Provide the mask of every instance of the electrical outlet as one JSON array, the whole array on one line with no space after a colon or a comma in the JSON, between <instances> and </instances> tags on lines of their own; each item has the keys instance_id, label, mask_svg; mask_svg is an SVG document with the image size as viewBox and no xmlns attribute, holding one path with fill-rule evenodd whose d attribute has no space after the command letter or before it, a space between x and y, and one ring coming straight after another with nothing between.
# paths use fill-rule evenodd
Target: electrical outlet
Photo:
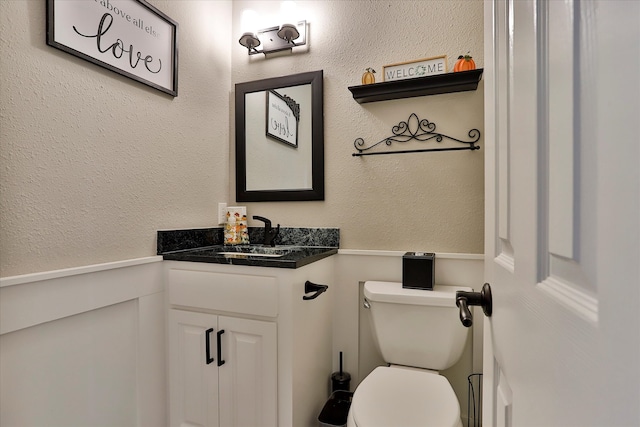
<instances>
[{"instance_id":1,"label":"electrical outlet","mask_svg":"<svg viewBox=\"0 0 640 427\"><path fill-rule=\"evenodd\" d=\"M226 219L227 203L223 203L222 202L218 203L218 224L220 225L226 223Z\"/></svg>"}]
</instances>

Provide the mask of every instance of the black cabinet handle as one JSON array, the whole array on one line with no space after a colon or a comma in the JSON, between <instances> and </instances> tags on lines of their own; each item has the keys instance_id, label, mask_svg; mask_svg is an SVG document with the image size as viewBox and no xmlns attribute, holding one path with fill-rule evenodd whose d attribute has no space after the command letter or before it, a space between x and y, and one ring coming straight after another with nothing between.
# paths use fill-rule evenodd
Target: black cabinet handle
<instances>
[{"instance_id":1,"label":"black cabinet handle","mask_svg":"<svg viewBox=\"0 0 640 427\"><path fill-rule=\"evenodd\" d=\"M221 335L226 331L224 330L219 330L217 333L217 357L218 359L217 366L221 366L226 363L225 362L222 358L221 337Z\"/></svg>"},{"instance_id":2,"label":"black cabinet handle","mask_svg":"<svg viewBox=\"0 0 640 427\"><path fill-rule=\"evenodd\" d=\"M206 356L206 364L210 364L215 360L211 357L210 346L210 334L215 330L212 328L205 330L205 336Z\"/></svg>"},{"instance_id":3,"label":"black cabinet handle","mask_svg":"<svg viewBox=\"0 0 640 427\"><path fill-rule=\"evenodd\" d=\"M328 287L327 285L317 284L315 284L309 281L305 281L305 293L308 293L315 292L314 294L309 296L306 295L302 296L303 300L311 300L316 298L322 293L326 291L327 291Z\"/></svg>"}]
</instances>

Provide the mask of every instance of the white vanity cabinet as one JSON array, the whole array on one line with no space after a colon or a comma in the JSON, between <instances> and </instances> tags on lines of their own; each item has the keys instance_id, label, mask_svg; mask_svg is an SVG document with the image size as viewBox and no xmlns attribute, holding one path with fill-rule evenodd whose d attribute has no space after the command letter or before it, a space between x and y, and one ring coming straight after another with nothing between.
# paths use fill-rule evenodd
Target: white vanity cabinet
<instances>
[{"instance_id":1,"label":"white vanity cabinet","mask_svg":"<svg viewBox=\"0 0 640 427\"><path fill-rule=\"evenodd\" d=\"M168 305L169 385L169 418L171 426L270 427L293 427L316 426L318 416L330 392L330 376L332 368L332 295L333 258L329 257L296 269L172 261L165 261L165 269ZM328 285L329 289L314 299L303 300L306 280L316 283Z\"/></svg>"}]
</instances>

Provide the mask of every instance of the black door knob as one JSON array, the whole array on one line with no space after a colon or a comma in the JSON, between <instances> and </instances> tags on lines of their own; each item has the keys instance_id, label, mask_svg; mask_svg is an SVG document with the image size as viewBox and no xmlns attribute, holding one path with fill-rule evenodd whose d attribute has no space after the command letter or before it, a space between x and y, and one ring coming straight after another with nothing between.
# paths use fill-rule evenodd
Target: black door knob
<instances>
[{"instance_id":1,"label":"black door knob","mask_svg":"<svg viewBox=\"0 0 640 427\"><path fill-rule=\"evenodd\" d=\"M456 304L460 310L460 320L465 327L471 327L473 323L473 317L469 308L469 306L481 306L485 315L489 318L492 314L492 297L490 283L485 283L480 292L456 291Z\"/></svg>"}]
</instances>

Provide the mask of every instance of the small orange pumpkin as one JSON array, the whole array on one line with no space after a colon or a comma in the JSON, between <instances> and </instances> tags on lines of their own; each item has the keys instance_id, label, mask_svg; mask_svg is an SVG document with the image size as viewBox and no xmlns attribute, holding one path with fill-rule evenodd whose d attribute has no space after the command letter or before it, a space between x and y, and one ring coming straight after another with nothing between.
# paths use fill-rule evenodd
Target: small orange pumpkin
<instances>
[{"instance_id":1,"label":"small orange pumpkin","mask_svg":"<svg viewBox=\"0 0 640 427\"><path fill-rule=\"evenodd\" d=\"M454 72L464 71L476 69L476 65L473 59L470 55L466 54L468 55L461 55L459 56L457 61L454 66Z\"/></svg>"},{"instance_id":2,"label":"small orange pumpkin","mask_svg":"<svg viewBox=\"0 0 640 427\"><path fill-rule=\"evenodd\" d=\"M375 83L375 78L374 73L375 75L375 70L369 67L366 70L362 77L362 85Z\"/></svg>"}]
</instances>

